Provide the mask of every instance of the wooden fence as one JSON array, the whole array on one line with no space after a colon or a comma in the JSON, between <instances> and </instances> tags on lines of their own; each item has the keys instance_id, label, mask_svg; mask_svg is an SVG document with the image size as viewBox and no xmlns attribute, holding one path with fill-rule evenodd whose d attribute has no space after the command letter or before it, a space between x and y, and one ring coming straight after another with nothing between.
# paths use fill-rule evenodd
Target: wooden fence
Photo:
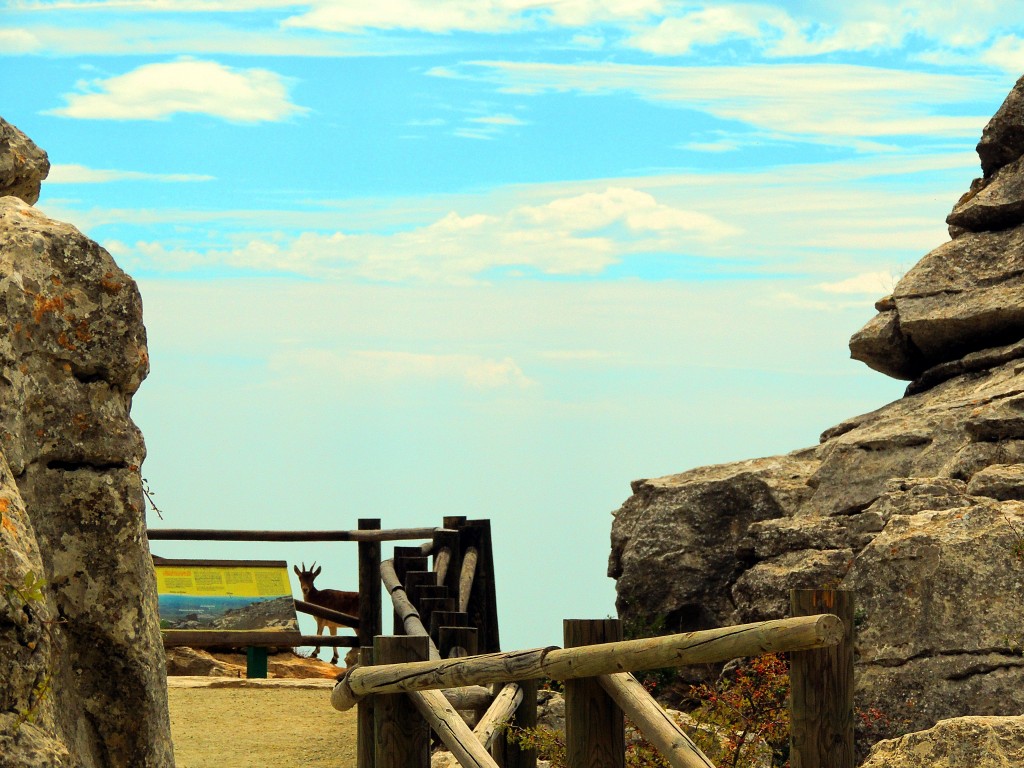
<instances>
[{"instance_id":1,"label":"wooden fence","mask_svg":"<svg viewBox=\"0 0 1024 768\"><path fill-rule=\"evenodd\" d=\"M499 650L489 526L483 521L447 518L432 540L418 548L396 548L394 558L380 562L380 576L395 613L395 637L376 636L372 647L362 647L359 666L350 670L332 692L332 705L341 710L359 706L358 768L424 768L429 765L429 730L433 730L464 768L536 768L536 754L498 737L505 722L525 729L536 725L536 681L547 677L565 683L567 760L570 768L622 768L624 764L623 712L674 768L712 768L713 764L630 673L657 668L727 661L738 657L785 651L790 656L792 691L790 701L792 729L790 763L793 768L853 768L853 608L849 593L820 590L794 590L791 595L792 618L662 637L623 641L617 620L564 622L564 648L544 648L505 652ZM444 601L455 601L460 611L450 611ZM428 555L433 555L433 569L427 569Z\"/></svg>"},{"instance_id":2,"label":"wooden fence","mask_svg":"<svg viewBox=\"0 0 1024 768\"><path fill-rule=\"evenodd\" d=\"M429 764L429 730L433 730L464 768L536 768L536 753L500 737L506 722L523 729L536 726L536 683L544 677L565 682L567 759L569 768L624 768L624 713L673 768L714 768L711 762L630 673L657 668L728 661L743 656L785 651L790 657L791 768L853 768L853 603L849 593L824 590L794 590L791 594L791 618L662 637L623 641L617 620L565 620L563 647L500 652L490 521L451 516L438 528L381 529L380 519L360 519L356 531L215 531L171 529L149 531L151 540L292 541L352 541L358 543L360 608L356 638L337 638L337 645L359 646L359 662L334 688L331 704L342 710L358 706L358 768L426 768ZM382 635L382 589L389 595L395 635ZM382 561L381 542L421 540L419 546L395 546L393 557ZM281 635L255 640L280 646Z\"/></svg>"}]
</instances>

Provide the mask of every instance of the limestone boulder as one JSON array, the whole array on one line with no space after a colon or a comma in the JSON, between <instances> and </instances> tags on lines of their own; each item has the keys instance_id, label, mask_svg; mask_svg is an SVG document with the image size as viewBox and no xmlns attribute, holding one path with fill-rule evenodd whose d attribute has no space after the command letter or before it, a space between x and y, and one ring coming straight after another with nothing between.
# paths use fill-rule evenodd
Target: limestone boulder
<instances>
[{"instance_id":1,"label":"limestone boulder","mask_svg":"<svg viewBox=\"0 0 1024 768\"><path fill-rule=\"evenodd\" d=\"M47 154L16 127L0 118L0 197L11 196L18 198L31 205L39 199L41 183L49 173L50 166Z\"/></svg>"},{"instance_id":2,"label":"limestone boulder","mask_svg":"<svg viewBox=\"0 0 1024 768\"><path fill-rule=\"evenodd\" d=\"M1024 379L1018 359L985 370L965 373L824 431L819 446L789 455L706 468L634 484L634 494L614 516L612 538L620 617L637 629L687 630L787 616L789 588L853 587L862 623L858 668L862 707L875 707L888 714L873 736L887 737L961 714L1008 714L1024 710L1024 677L1013 644L1024 639L1023 568L1015 558L1012 522L1018 519L1018 478L1024 478Z\"/></svg>"},{"instance_id":3,"label":"limestone boulder","mask_svg":"<svg viewBox=\"0 0 1024 768\"><path fill-rule=\"evenodd\" d=\"M916 379L932 367L960 359L970 353L1019 341L1024 335L1024 227L1019 225L1010 229L992 232L967 232L930 252L897 283L892 296L895 309L880 314L850 339L851 356L888 375L904 379Z\"/></svg>"},{"instance_id":4,"label":"limestone boulder","mask_svg":"<svg viewBox=\"0 0 1024 768\"><path fill-rule=\"evenodd\" d=\"M957 508L893 517L868 546L858 554L842 586L853 590L858 604L858 703L864 709L874 708L905 720L902 730L926 729L940 719L965 714L1001 714L1024 711L1024 660L1018 651L1024 635L1024 570L1015 554L1019 530L1024 530L1024 503L969 496L975 503Z\"/></svg>"},{"instance_id":5,"label":"limestone boulder","mask_svg":"<svg viewBox=\"0 0 1024 768\"><path fill-rule=\"evenodd\" d=\"M967 765L973 768L1014 768L1024 764L1024 717L963 717L941 721L926 731L908 734L897 739L882 741L876 744L861 768L962 768Z\"/></svg>"},{"instance_id":6,"label":"limestone boulder","mask_svg":"<svg viewBox=\"0 0 1024 768\"><path fill-rule=\"evenodd\" d=\"M977 148L984 176L990 177L1003 167L1024 155L1024 76L1015 85L993 117L985 127Z\"/></svg>"},{"instance_id":7,"label":"limestone boulder","mask_svg":"<svg viewBox=\"0 0 1024 768\"><path fill-rule=\"evenodd\" d=\"M975 496L983 496L1001 500L1011 500L1024 501L1024 464L1017 463L1013 464L999 464L987 466L973 475L967 489L968 493Z\"/></svg>"},{"instance_id":8,"label":"limestone boulder","mask_svg":"<svg viewBox=\"0 0 1024 768\"><path fill-rule=\"evenodd\" d=\"M49 675L54 662L53 624L54 616L50 603L42 595L43 564L32 526L19 491L5 459L0 453L0 597L0 700L0 768L55 768L69 765L70 754L58 736Z\"/></svg>"},{"instance_id":9,"label":"limestone boulder","mask_svg":"<svg viewBox=\"0 0 1024 768\"><path fill-rule=\"evenodd\" d=\"M61 623L50 625L52 650L46 699L54 711L52 737L66 747L76 766L173 767L162 644L157 621L155 580L146 535L140 468L145 452L142 436L130 417L131 399L149 369L138 288L105 251L70 225L54 221L15 197L0 197L0 319L5 330L0 336L0 447L7 458L38 546L48 611Z\"/></svg>"},{"instance_id":10,"label":"limestone boulder","mask_svg":"<svg viewBox=\"0 0 1024 768\"><path fill-rule=\"evenodd\" d=\"M985 129L978 147L983 173L956 204L947 219L953 239L930 252L898 282L891 296L875 306L880 312L849 340L851 356L892 377L914 381L916 390L934 367L946 368L969 355L1024 340L1024 214L1024 79L1020 80Z\"/></svg>"},{"instance_id":11,"label":"limestone boulder","mask_svg":"<svg viewBox=\"0 0 1024 768\"><path fill-rule=\"evenodd\" d=\"M976 181L971 190L960 199L945 221L952 226L975 232L1012 228L1024 223L1024 158L1019 158L999 169L990 179Z\"/></svg>"},{"instance_id":12,"label":"limestone boulder","mask_svg":"<svg viewBox=\"0 0 1024 768\"><path fill-rule=\"evenodd\" d=\"M645 624L671 631L686 631L720 625L733 611L728 589L737 574L736 550L751 523L791 515L812 492L806 482L819 463L805 454L792 455L709 467L673 476L634 482L634 494L614 515L609 575L617 580L617 605L621 616L637 624L633 629L642 632Z\"/></svg>"}]
</instances>

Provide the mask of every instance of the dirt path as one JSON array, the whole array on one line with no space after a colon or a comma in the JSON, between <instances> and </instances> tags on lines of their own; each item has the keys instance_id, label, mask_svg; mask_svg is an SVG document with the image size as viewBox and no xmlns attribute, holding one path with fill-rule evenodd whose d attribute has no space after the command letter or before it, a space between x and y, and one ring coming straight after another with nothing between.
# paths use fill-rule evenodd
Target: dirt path
<instances>
[{"instance_id":1,"label":"dirt path","mask_svg":"<svg viewBox=\"0 0 1024 768\"><path fill-rule=\"evenodd\" d=\"M169 681L169 698L172 732L177 768L356 768L356 711L341 713L330 707L331 680L278 680L254 681L210 678L172 677Z\"/></svg>"}]
</instances>

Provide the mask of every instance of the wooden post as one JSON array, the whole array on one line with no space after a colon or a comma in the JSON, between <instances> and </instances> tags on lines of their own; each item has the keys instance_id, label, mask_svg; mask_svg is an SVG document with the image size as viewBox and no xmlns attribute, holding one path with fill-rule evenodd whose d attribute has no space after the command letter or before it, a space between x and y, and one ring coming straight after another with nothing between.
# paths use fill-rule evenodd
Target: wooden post
<instances>
[{"instance_id":1,"label":"wooden post","mask_svg":"<svg viewBox=\"0 0 1024 768\"><path fill-rule=\"evenodd\" d=\"M792 615L796 617L832 613L842 620L845 629L842 641L833 647L790 653L791 707L791 746L790 759L792 768L854 768L854 599L851 591L793 589L790 594Z\"/></svg>"},{"instance_id":2,"label":"wooden post","mask_svg":"<svg viewBox=\"0 0 1024 768\"><path fill-rule=\"evenodd\" d=\"M454 658L477 655L478 650L478 630L474 627L453 627L441 626L439 630L438 650L441 658Z\"/></svg>"},{"instance_id":3,"label":"wooden post","mask_svg":"<svg viewBox=\"0 0 1024 768\"><path fill-rule=\"evenodd\" d=\"M359 702L357 716L357 768L375 768L374 712L374 705L375 697L371 696ZM361 647L359 651L359 665L373 665L373 647Z\"/></svg>"},{"instance_id":4,"label":"wooden post","mask_svg":"<svg viewBox=\"0 0 1024 768\"><path fill-rule=\"evenodd\" d=\"M377 696L374 707L375 768L429 768L429 727L407 694ZM403 663L427 659L428 638L415 636L378 636L374 639L373 658L380 663Z\"/></svg>"},{"instance_id":5,"label":"wooden post","mask_svg":"<svg viewBox=\"0 0 1024 768\"><path fill-rule=\"evenodd\" d=\"M536 748L528 748L522 747L516 742L509 742L506 737L494 745L492 753L502 768L536 768L537 752ZM535 729L537 725L537 696L538 680L526 680L519 683L523 696L521 701L513 717L512 727L518 729Z\"/></svg>"},{"instance_id":6,"label":"wooden post","mask_svg":"<svg viewBox=\"0 0 1024 768\"><path fill-rule=\"evenodd\" d=\"M415 607L419 608L420 588L426 586L435 587L435 577L432 571L420 570L412 570L406 572L402 579L402 583L407 595Z\"/></svg>"},{"instance_id":7,"label":"wooden post","mask_svg":"<svg viewBox=\"0 0 1024 768\"><path fill-rule=\"evenodd\" d=\"M469 626L468 614L451 610L434 610L431 615L430 635L435 644L439 644L439 629L443 626L460 627L465 627Z\"/></svg>"},{"instance_id":8,"label":"wooden post","mask_svg":"<svg viewBox=\"0 0 1024 768\"><path fill-rule=\"evenodd\" d=\"M481 615L479 645L481 652L487 653L500 651L500 646L494 565L490 521L489 519L467 521L467 526L474 530L479 552L479 558L473 596L470 602L476 604Z\"/></svg>"},{"instance_id":9,"label":"wooden post","mask_svg":"<svg viewBox=\"0 0 1024 768\"><path fill-rule=\"evenodd\" d=\"M440 606L443 611L447 606L447 601L452 600L447 595L447 588L443 586L429 585L421 585L416 590L416 595L413 599L425 627L429 629L433 612L436 606Z\"/></svg>"},{"instance_id":10,"label":"wooden post","mask_svg":"<svg viewBox=\"0 0 1024 768\"><path fill-rule=\"evenodd\" d=\"M382 633L382 608L380 574L381 546L379 542L358 542L359 570L359 625L357 632L360 646L371 647L374 637ZM358 530L379 530L381 526L381 519L358 519Z\"/></svg>"},{"instance_id":11,"label":"wooden post","mask_svg":"<svg viewBox=\"0 0 1024 768\"><path fill-rule=\"evenodd\" d=\"M607 695L595 679L582 678L565 682L566 755L568 768L625 768L624 721L622 711ZM614 619L599 620L565 620L563 624L565 648L617 641L622 639L621 623Z\"/></svg>"}]
</instances>

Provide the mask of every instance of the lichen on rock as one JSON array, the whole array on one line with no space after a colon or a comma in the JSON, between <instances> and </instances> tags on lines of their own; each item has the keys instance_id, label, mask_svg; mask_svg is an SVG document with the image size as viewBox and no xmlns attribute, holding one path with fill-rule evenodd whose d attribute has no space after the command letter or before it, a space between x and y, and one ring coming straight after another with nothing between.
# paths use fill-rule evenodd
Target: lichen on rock
<instances>
[{"instance_id":1,"label":"lichen on rock","mask_svg":"<svg viewBox=\"0 0 1024 768\"><path fill-rule=\"evenodd\" d=\"M173 767L162 644L157 619L155 579L146 534L140 467L146 453L142 435L130 418L131 400L149 369L139 290L104 249L70 225L53 220L28 204L34 195L0 196L0 320L6 332L0 335L0 456L2 460L0 506L8 499L10 514L0 521L0 535L11 534L18 541L0 551L0 584L14 584L30 570L46 581L28 627L7 629L0 611L0 664L11 668L0 703L0 765L159 768ZM22 163L9 149L0 140L0 169ZM32 707L33 723L21 715ZM38 622L37 637L25 635Z\"/></svg>"}]
</instances>

